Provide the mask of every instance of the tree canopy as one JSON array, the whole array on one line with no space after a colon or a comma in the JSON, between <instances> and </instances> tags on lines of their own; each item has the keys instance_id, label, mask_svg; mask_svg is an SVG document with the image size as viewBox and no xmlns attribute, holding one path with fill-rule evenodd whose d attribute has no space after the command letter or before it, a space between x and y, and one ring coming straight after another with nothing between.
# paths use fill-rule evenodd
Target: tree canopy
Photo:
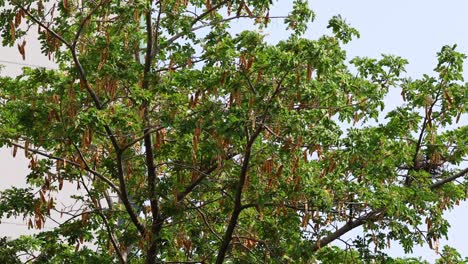
<instances>
[{"instance_id":1,"label":"tree canopy","mask_svg":"<svg viewBox=\"0 0 468 264\"><path fill-rule=\"evenodd\" d=\"M28 188L14 187L0 192L0 217L21 217L32 228L39 229L38 234L0 242L0 260L12 263L29 260L35 263L262 263L369 263L425 263L418 259L395 259L384 252L393 243L400 243L408 253L416 245L426 244L437 251L439 240L447 235L449 224L442 214L466 199L467 126L457 123L467 111L467 85L463 83L462 68L465 55L457 51L455 45L441 47L433 74L417 79L404 78L406 59L386 54L379 58L348 58L342 47L360 34L340 16L331 17L328 25L333 34L307 40L303 34L315 16L306 0L294 0L291 13L271 16L272 0L103 0L89 1L67 0L0 0L0 30L4 47L16 45L24 60L28 57L25 46L36 35L43 53L58 65L58 69L24 68L19 77L0 77L0 145L11 147L14 157L21 150L29 160ZM282 21L291 33L275 44L268 43L262 30L274 19ZM384 115L384 99L390 89L401 89L402 104ZM453 248L444 247L441 263L460 263L464 260ZM346 242L344 248L334 247L348 232L361 227L364 234ZM252 21L252 28L235 34L230 26L240 20ZM66 191L77 206L64 208L56 195ZM56 223L54 229L44 229L45 223ZM1 175L3 180L15 175Z\"/></svg>"}]
</instances>

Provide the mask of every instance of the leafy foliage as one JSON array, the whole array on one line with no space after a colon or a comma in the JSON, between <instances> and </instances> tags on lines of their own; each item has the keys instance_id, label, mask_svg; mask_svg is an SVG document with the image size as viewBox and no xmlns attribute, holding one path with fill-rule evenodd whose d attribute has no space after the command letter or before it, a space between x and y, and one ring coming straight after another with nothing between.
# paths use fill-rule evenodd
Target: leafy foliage
<instances>
[{"instance_id":1,"label":"leafy foliage","mask_svg":"<svg viewBox=\"0 0 468 264\"><path fill-rule=\"evenodd\" d=\"M328 23L333 33L314 40L301 37L314 15L304 0L294 1L292 11L285 17L270 16L271 0L74 1L14 0L1 2L0 29L4 45L16 45L24 59L26 39L32 29L38 29L42 52L57 63L58 70L25 68L20 76L0 78L0 145L12 147L14 156L20 148L30 161L29 189L12 189L1 192L0 209L1 216L23 216L30 227L42 230L38 235L2 242L1 257L15 263L20 255L38 263L49 261L60 263L162 263L166 262L213 263L310 263L317 260L327 263L347 262L424 263L416 259L392 259L383 252L392 241L398 241L409 253L415 244L427 244L437 251L439 238L446 236L449 225L442 213L466 199L466 183L462 181L468 170L462 166L468 151L466 126L456 125L467 110L467 85L462 83L462 64L465 57L452 46L444 46L439 53L434 77L427 75L417 80L401 78L407 61L397 56L383 55L381 59L355 58L348 61L342 46L360 34L337 15ZM267 27L272 19L283 19L292 33L274 46L266 42L262 32L254 28L233 35L229 25L240 19L252 20L259 28ZM389 89L402 89L403 104L386 115L384 122L373 125L382 118L383 101ZM365 233L348 245L352 250L345 251L329 245L359 226ZM78 186L69 196L79 208L62 207L56 195L70 192L70 186ZM447 247L442 254L455 262L462 258ZM52 231L43 229L47 219L53 219L59 223Z\"/></svg>"}]
</instances>

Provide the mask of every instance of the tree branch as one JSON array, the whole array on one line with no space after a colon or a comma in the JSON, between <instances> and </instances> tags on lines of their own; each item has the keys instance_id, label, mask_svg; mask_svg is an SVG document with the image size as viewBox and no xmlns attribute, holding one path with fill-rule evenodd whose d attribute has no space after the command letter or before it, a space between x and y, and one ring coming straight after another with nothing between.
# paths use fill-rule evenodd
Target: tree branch
<instances>
[{"instance_id":1,"label":"tree branch","mask_svg":"<svg viewBox=\"0 0 468 264\"><path fill-rule=\"evenodd\" d=\"M177 198L177 203L181 202L185 197L189 194L211 173L216 170L217 166L214 166L205 171L199 171L201 175L196 179L189 184L182 192L178 193Z\"/></svg>"},{"instance_id":2,"label":"tree branch","mask_svg":"<svg viewBox=\"0 0 468 264\"><path fill-rule=\"evenodd\" d=\"M246 149L238 183L236 188L236 192L233 212L231 216L230 220L217 255L216 264L223 264L229 245L231 241L234 230L237 224L238 218L242 210L242 193L245 183L247 176L251 154L252 147L256 139L262 130L262 125L256 129L253 135L247 140Z\"/></svg>"},{"instance_id":3,"label":"tree branch","mask_svg":"<svg viewBox=\"0 0 468 264\"><path fill-rule=\"evenodd\" d=\"M151 135L151 131L149 127L150 121L148 108L149 103L146 99L142 105L144 112L144 116L145 128L143 132L144 136L143 135L145 150L145 163L146 163L148 179L147 180L150 205L152 218L151 231L149 235L149 246L147 250L146 263L151 264L155 263L157 254L158 238L162 225L163 220L160 214L158 198L156 192L156 185L157 181L156 168L154 161L154 155ZM143 76L142 87L145 91L149 89L149 76L151 69L152 61L153 35L151 11L152 7L152 1L149 1L149 7L145 14L146 34L147 39L146 46L146 51Z\"/></svg>"},{"instance_id":4,"label":"tree branch","mask_svg":"<svg viewBox=\"0 0 468 264\"><path fill-rule=\"evenodd\" d=\"M101 0L100 3L95 6L91 11L83 20L80 24L76 33L73 41L71 45L71 47L74 51L77 43L86 23L97 10L102 6L106 4L110 0Z\"/></svg>"},{"instance_id":5,"label":"tree branch","mask_svg":"<svg viewBox=\"0 0 468 264\"><path fill-rule=\"evenodd\" d=\"M140 235L144 236L146 234L146 230L142 223L140 221L131 204L129 199L125 181L122 160L122 153L117 153L116 156L117 162L117 166L119 178L119 185L121 192L121 200L129 215L131 220L139 231Z\"/></svg>"},{"instance_id":6,"label":"tree branch","mask_svg":"<svg viewBox=\"0 0 468 264\"><path fill-rule=\"evenodd\" d=\"M115 234L112 230L107 219L103 213L102 212L102 207L99 201L99 199L98 198L96 204L92 203L91 204L96 208L95 212L100 216L101 220L102 220L112 244L120 262L120 263L124 264L127 262L124 256L120 250L120 247L117 238L116 239ZM83 177L81 177L81 181L89 197L91 197L91 193L89 189L83 179Z\"/></svg>"},{"instance_id":7,"label":"tree branch","mask_svg":"<svg viewBox=\"0 0 468 264\"><path fill-rule=\"evenodd\" d=\"M248 75L244 66L242 65L240 65L241 69L241 72L242 74L245 78L248 84L248 86L252 92L253 92L256 96L257 92L251 81L249 76Z\"/></svg>"},{"instance_id":8,"label":"tree branch","mask_svg":"<svg viewBox=\"0 0 468 264\"><path fill-rule=\"evenodd\" d=\"M137 138L136 138L129 143L122 147L121 148L122 152L123 151L129 148L138 142L142 140L148 135L161 130L165 128L163 127L158 127L156 128L144 130L147 131L141 136Z\"/></svg>"},{"instance_id":9,"label":"tree branch","mask_svg":"<svg viewBox=\"0 0 468 264\"><path fill-rule=\"evenodd\" d=\"M420 133L418 139L416 146L415 152L413 158L413 167L416 167L418 163L418 158L419 152L421 148L424 135L428 122L431 122L431 113L432 115L433 108L438 100L441 91L440 89L437 93L436 97L430 106L428 110L426 107L425 115ZM411 178L409 174L405 182L406 187L407 186L411 184Z\"/></svg>"},{"instance_id":10,"label":"tree branch","mask_svg":"<svg viewBox=\"0 0 468 264\"><path fill-rule=\"evenodd\" d=\"M81 165L73 161L64 158L58 157L36 149L32 149L28 148L29 151L33 153L50 159L65 162L63 163L69 164L75 167L83 169ZM100 179L109 185L116 194L120 196L120 192L118 187L109 179L100 173L92 169L88 166L85 166L84 170L92 174ZM10 144L19 148L24 149L25 149L25 147L17 143L12 142L8 142L8 144Z\"/></svg>"},{"instance_id":11,"label":"tree branch","mask_svg":"<svg viewBox=\"0 0 468 264\"><path fill-rule=\"evenodd\" d=\"M202 210L193 203L194 202L189 201L190 205L191 203L197 211L201 217L204 223L213 235L220 241L222 241L222 239L211 226L208 221L206 216Z\"/></svg>"},{"instance_id":12,"label":"tree branch","mask_svg":"<svg viewBox=\"0 0 468 264\"><path fill-rule=\"evenodd\" d=\"M154 30L154 40L152 46L152 51L154 51L158 50L159 48L159 28L161 19L162 11L162 2L160 1L158 1L159 6L159 10L158 15L156 20L156 24ZM150 56L153 58L157 54L151 54L154 52L151 52Z\"/></svg>"},{"instance_id":13,"label":"tree branch","mask_svg":"<svg viewBox=\"0 0 468 264\"><path fill-rule=\"evenodd\" d=\"M54 37L56 38L69 48L71 48L71 46L63 37L40 21L29 12L29 10L20 4L16 3L12 1L13 5L14 5L22 10L30 19L48 32Z\"/></svg>"},{"instance_id":14,"label":"tree branch","mask_svg":"<svg viewBox=\"0 0 468 264\"><path fill-rule=\"evenodd\" d=\"M432 184L429 188L433 190L434 189L436 189L444 185L445 184L453 181L468 174L468 168L466 168L461 171L453 175L438 181Z\"/></svg>"},{"instance_id":15,"label":"tree branch","mask_svg":"<svg viewBox=\"0 0 468 264\"><path fill-rule=\"evenodd\" d=\"M86 73L79 60L76 51L75 47L73 46L58 34L34 17L27 9L17 3L16 6L23 10L28 16L32 20L43 28L69 48L72 56L73 61L77 69L80 80L91 97L95 105L98 110L102 110L103 106L99 98L90 85L87 79ZM141 233L145 233L145 228L140 222L129 201L127 192L122 164L122 151L116 138L108 125L104 125L105 131L113 146L116 153L118 172L119 185L121 194L120 197L133 222L137 228Z\"/></svg>"},{"instance_id":16,"label":"tree branch","mask_svg":"<svg viewBox=\"0 0 468 264\"><path fill-rule=\"evenodd\" d=\"M249 18L249 19L253 18L257 18L259 17L254 17L242 15L236 16L238 15L235 16L226 18L221 20L215 21L195 27L194 27L189 31L193 32L216 24L222 23L241 18ZM176 34L167 40L165 43L166 46L169 46L180 38L186 35L186 34L185 30L184 32L180 32ZM159 47L155 49L154 48L152 55L150 56L154 57L159 52L160 48ZM283 19L287 17L285 16L273 16L268 18L272 19Z\"/></svg>"},{"instance_id":17,"label":"tree branch","mask_svg":"<svg viewBox=\"0 0 468 264\"><path fill-rule=\"evenodd\" d=\"M343 226L331 234L317 241L317 243L312 246L311 250L314 252L327 245L348 232L355 228L360 226L369 221L375 221L384 216L385 210L375 210L377 211L372 211L363 216L362 216L357 219L353 221L348 222Z\"/></svg>"},{"instance_id":18,"label":"tree branch","mask_svg":"<svg viewBox=\"0 0 468 264\"><path fill-rule=\"evenodd\" d=\"M316 244L312 246L312 251L316 251L322 247L327 245L340 237L353 229L362 225L367 222L371 221L375 221L385 216L385 209L380 209L378 210L374 210L363 216L353 221L348 222L343 226L331 234L321 239ZM445 184L453 181L461 177L465 176L468 172L468 167L451 176L434 183L428 187L432 190L434 190L441 187Z\"/></svg>"}]
</instances>

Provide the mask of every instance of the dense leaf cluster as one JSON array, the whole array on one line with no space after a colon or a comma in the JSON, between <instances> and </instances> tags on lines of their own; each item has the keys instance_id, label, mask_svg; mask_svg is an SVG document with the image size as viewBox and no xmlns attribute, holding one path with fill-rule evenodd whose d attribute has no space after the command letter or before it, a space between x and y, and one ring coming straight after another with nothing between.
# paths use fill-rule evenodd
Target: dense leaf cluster
<instances>
[{"instance_id":1,"label":"dense leaf cluster","mask_svg":"<svg viewBox=\"0 0 468 264\"><path fill-rule=\"evenodd\" d=\"M12 263L23 261L66 263L224 263L343 263L425 263L416 259L392 259L383 252L395 240L409 252L417 244L427 244L437 251L439 239L446 236L449 224L443 216L444 211L466 199L466 184L467 126L457 124L467 111L467 85L462 82L462 64L465 57L452 46L444 46L439 53L434 76L426 75L416 80L402 78L407 60L384 54L380 59L364 58L348 59L342 46L360 34L337 15L328 23L333 33L313 40L301 37L314 16L306 0L295 0L290 15L279 17L270 14L273 0L149 0L51 1L13 0L0 2L0 29L3 45L16 45L25 59L26 36L37 30L42 51L58 64L58 70L25 68L19 77L0 77L0 145L11 147L14 155L21 150L30 161L29 188L4 190L0 199L0 216L20 216L33 228L42 229L38 235L0 242L0 259ZM283 19L291 34L275 45L269 44L260 28L267 27L272 19ZM401 89L403 103L383 116L384 99L390 89ZM362 227L364 235L346 243L347 250L329 246L351 230ZM233 35L230 24L242 19L252 21L252 28ZM64 208L56 196L67 192L77 206ZM463 261L452 248L444 248L443 255L453 263ZM58 225L51 230L42 228L52 220Z\"/></svg>"}]
</instances>

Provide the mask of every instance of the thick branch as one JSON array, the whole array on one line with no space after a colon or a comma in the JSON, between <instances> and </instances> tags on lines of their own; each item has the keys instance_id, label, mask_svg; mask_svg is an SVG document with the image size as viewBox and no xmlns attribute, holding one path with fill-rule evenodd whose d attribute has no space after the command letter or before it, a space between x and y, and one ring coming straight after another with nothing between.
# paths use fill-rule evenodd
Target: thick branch
<instances>
[{"instance_id":1,"label":"thick branch","mask_svg":"<svg viewBox=\"0 0 468 264\"><path fill-rule=\"evenodd\" d=\"M321 239L315 244L313 245L311 250L315 252L316 251L332 242L343 235L355 228L360 226L369 221L375 221L379 219L384 215L385 211L383 210L379 210L375 211L372 211L363 216L362 216L357 219L353 221L348 222L343 226L328 236L325 237Z\"/></svg>"},{"instance_id":2,"label":"thick branch","mask_svg":"<svg viewBox=\"0 0 468 264\"><path fill-rule=\"evenodd\" d=\"M177 197L177 201L178 203L184 200L184 198L194 190L204 179L214 171L216 170L217 166L214 166L205 171L200 171L200 176L189 184L182 192L178 193Z\"/></svg>"},{"instance_id":3,"label":"thick branch","mask_svg":"<svg viewBox=\"0 0 468 264\"><path fill-rule=\"evenodd\" d=\"M131 220L137 228L140 234L140 235L144 236L146 234L146 230L145 228L140 221L131 204L130 201L126 187L124 176L123 166L122 161L122 154L117 152L116 156L117 162L117 166L119 178L119 185L121 192L121 201L126 209L126 210L129 215Z\"/></svg>"},{"instance_id":4,"label":"thick branch","mask_svg":"<svg viewBox=\"0 0 468 264\"><path fill-rule=\"evenodd\" d=\"M431 116L433 109L433 108L438 100L441 91L439 90L436 96L436 97L428 109L426 109L425 115L420 133L418 139L416 146L415 152L413 158L413 167L416 167L418 162L418 158L419 152L422 146L422 143L425 131L427 127L427 126L432 119ZM405 185L409 185L410 183L410 177L408 177L405 183Z\"/></svg>"},{"instance_id":5,"label":"thick branch","mask_svg":"<svg viewBox=\"0 0 468 264\"><path fill-rule=\"evenodd\" d=\"M157 181L156 168L154 161L154 155L151 134L151 129L147 127L150 125L150 121L148 108L149 102L144 100L142 107L144 108L145 128L143 132L144 136L145 155L148 179L147 181L148 185L148 191L152 217L151 234L149 234L149 246L147 250L146 263L151 264L155 263L157 254L158 238L162 225L162 218L160 213L156 188ZM151 0L145 15L146 29L147 40L142 87L146 91L149 87L149 75L151 70L152 60L153 36L151 12L152 1Z\"/></svg>"},{"instance_id":6,"label":"thick branch","mask_svg":"<svg viewBox=\"0 0 468 264\"><path fill-rule=\"evenodd\" d=\"M217 264L222 264L225 258L230 242L231 242L233 233L238 221L239 216L242 210L242 193L245 183L247 176L251 154L252 147L256 139L262 130L261 125L248 140L246 145L246 149L244 154L244 158L242 166L238 183L236 188L236 192L234 204L234 208L227 228L220 247L218 253L216 261Z\"/></svg>"},{"instance_id":7,"label":"thick branch","mask_svg":"<svg viewBox=\"0 0 468 264\"><path fill-rule=\"evenodd\" d=\"M436 182L431 185L430 184L430 189L435 189L440 187L447 183L451 182L455 180L468 174L468 168L465 168L465 169L451 176Z\"/></svg>"},{"instance_id":8,"label":"thick branch","mask_svg":"<svg viewBox=\"0 0 468 264\"><path fill-rule=\"evenodd\" d=\"M385 210L380 209L378 210L374 210L363 216L353 221L348 222L343 226L331 234L321 239L316 244L312 246L312 250L315 251L327 245L340 237L353 229L362 225L367 222L371 222L380 219L385 216ZM468 174L468 168L466 168L461 171L451 176L434 183L428 187L432 190L434 190L441 187L445 184L453 181Z\"/></svg>"}]
</instances>

